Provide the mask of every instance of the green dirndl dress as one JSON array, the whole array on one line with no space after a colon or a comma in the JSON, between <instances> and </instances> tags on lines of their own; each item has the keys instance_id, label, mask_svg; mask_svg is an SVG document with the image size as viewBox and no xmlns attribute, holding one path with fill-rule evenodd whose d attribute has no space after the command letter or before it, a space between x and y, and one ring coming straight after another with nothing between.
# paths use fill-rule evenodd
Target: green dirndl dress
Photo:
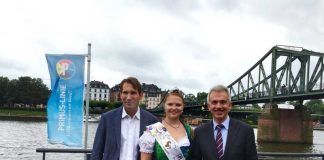
<instances>
[{"instance_id":1,"label":"green dirndl dress","mask_svg":"<svg viewBox=\"0 0 324 160\"><path fill-rule=\"evenodd\" d=\"M159 144L159 143L156 142L154 146L153 159L156 160L168 160L168 158L163 150ZM191 127L187 124L183 123L184 126L187 133L187 135L190 142L192 138L192 131ZM186 159L188 157L189 153L190 146L181 146L180 148L182 152L182 153Z\"/></svg>"}]
</instances>

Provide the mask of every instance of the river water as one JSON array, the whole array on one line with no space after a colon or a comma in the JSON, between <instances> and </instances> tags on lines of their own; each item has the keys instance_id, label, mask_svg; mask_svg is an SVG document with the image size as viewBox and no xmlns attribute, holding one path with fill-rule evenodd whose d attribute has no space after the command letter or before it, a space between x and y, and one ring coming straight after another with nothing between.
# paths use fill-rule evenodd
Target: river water
<instances>
[{"instance_id":1,"label":"river water","mask_svg":"<svg viewBox=\"0 0 324 160\"><path fill-rule=\"evenodd\" d=\"M65 146L56 144L49 144L47 140L47 127L46 122L24 121L8 121L0 120L0 160L42 160L42 153L36 153L36 148L70 148ZM302 144L288 144L266 143L261 143L257 144L258 151L263 152L281 152L316 153L324 153L324 131L320 131L314 130L313 134L314 136L314 144L310 145ZM46 153L46 160L83 160L83 154L59 153ZM89 123L89 127L88 148L92 148L94 137L98 123ZM257 133L257 129L255 129L255 134ZM321 159L319 158L313 158L316 159Z\"/></svg>"}]
</instances>

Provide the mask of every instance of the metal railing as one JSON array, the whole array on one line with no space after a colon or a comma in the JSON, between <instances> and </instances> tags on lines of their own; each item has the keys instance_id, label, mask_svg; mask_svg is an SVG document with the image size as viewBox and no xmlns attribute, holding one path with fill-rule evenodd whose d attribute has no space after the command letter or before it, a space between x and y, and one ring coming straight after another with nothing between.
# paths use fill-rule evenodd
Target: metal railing
<instances>
[{"instance_id":1,"label":"metal railing","mask_svg":"<svg viewBox=\"0 0 324 160\"><path fill-rule=\"evenodd\" d=\"M38 148L37 147L36 152L42 152L43 154L43 160L45 160L46 156L46 153L83 153L87 154L87 160L90 160L90 156L92 149L65 149L49 148Z\"/></svg>"},{"instance_id":2,"label":"metal railing","mask_svg":"<svg viewBox=\"0 0 324 160\"><path fill-rule=\"evenodd\" d=\"M323 160L324 160L324 154L320 153L292 153L274 152L258 152L258 155L259 159L272 159L280 157L303 157L307 158L314 157L320 158ZM92 149L64 149L46 148L38 148L37 147L36 152L42 152L43 154L43 160L45 160L46 156L46 153L86 153L87 155L87 159L90 160L90 156Z\"/></svg>"}]
</instances>

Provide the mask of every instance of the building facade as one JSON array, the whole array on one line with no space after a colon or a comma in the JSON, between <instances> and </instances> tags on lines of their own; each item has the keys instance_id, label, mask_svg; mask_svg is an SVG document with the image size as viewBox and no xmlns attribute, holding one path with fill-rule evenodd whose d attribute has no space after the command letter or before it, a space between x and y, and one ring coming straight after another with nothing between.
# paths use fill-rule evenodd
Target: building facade
<instances>
[{"instance_id":1,"label":"building facade","mask_svg":"<svg viewBox=\"0 0 324 160\"><path fill-rule=\"evenodd\" d=\"M119 94L120 90L120 85L118 84L116 85L110 89L109 101L110 100L112 102L121 101L120 98Z\"/></svg>"},{"instance_id":2,"label":"building facade","mask_svg":"<svg viewBox=\"0 0 324 160\"><path fill-rule=\"evenodd\" d=\"M163 93L160 88L153 84L149 84L143 83L142 86L143 93L143 97L141 101L140 102L141 104L145 104L146 105L146 109L152 109L159 105L163 97L162 94ZM120 101L119 93L120 91L120 87L118 83L117 85L116 85L110 89L110 96L109 98L111 102Z\"/></svg>"},{"instance_id":3,"label":"building facade","mask_svg":"<svg viewBox=\"0 0 324 160\"><path fill-rule=\"evenodd\" d=\"M90 84L90 93L89 91L90 100L101 101L109 101L109 95L110 91L109 90L109 86L101 81L91 81ZM86 84L85 86L85 91L86 89Z\"/></svg>"},{"instance_id":4,"label":"building facade","mask_svg":"<svg viewBox=\"0 0 324 160\"><path fill-rule=\"evenodd\" d=\"M162 93L161 89L156 86L157 85L151 84L147 84L143 83L142 85L143 93L143 99L140 101L144 104L145 104L147 109L152 109L159 105L161 103L162 99Z\"/></svg>"}]
</instances>

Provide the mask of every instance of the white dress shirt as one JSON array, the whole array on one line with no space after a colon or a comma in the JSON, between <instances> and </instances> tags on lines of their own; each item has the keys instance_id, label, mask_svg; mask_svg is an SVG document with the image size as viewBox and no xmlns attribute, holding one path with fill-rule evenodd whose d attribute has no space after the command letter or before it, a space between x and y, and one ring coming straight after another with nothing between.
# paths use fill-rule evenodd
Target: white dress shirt
<instances>
[{"instance_id":1,"label":"white dress shirt","mask_svg":"<svg viewBox=\"0 0 324 160\"><path fill-rule=\"evenodd\" d=\"M120 160L136 160L137 158L137 147L139 138L140 126L140 111L139 107L133 118L127 114L124 108L123 108L121 124L121 145L120 156Z\"/></svg>"}]
</instances>

